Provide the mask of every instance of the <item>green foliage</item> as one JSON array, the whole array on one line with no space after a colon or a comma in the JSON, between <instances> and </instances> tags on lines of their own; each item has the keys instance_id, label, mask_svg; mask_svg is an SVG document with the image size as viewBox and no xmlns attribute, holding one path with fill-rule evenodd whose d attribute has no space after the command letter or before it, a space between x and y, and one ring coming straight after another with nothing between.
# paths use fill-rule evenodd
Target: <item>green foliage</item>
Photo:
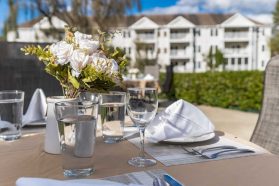
<instances>
[{"instance_id":1,"label":"green foliage","mask_svg":"<svg viewBox=\"0 0 279 186\"><path fill-rule=\"evenodd\" d=\"M216 71L214 70L219 67L221 64L222 66L224 71L225 67L225 64L224 55L222 51L217 48L216 49L215 53L213 53L213 49L211 45L208 53L206 57L205 55L205 59L207 63L208 68L212 71Z\"/></svg>"},{"instance_id":2,"label":"green foliage","mask_svg":"<svg viewBox=\"0 0 279 186\"><path fill-rule=\"evenodd\" d=\"M263 85L263 72L255 71L240 71L236 72L216 72L196 73L174 74L174 81L175 97L178 99L183 99L196 104L202 104L226 108L234 108L247 111L258 111L261 106L262 93Z\"/></svg>"},{"instance_id":3,"label":"green foliage","mask_svg":"<svg viewBox=\"0 0 279 186\"><path fill-rule=\"evenodd\" d=\"M269 48L270 46L272 56L278 55L279 53L279 33L275 33L277 34L273 35L269 42Z\"/></svg>"},{"instance_id":4,"label":"green foliage","mask_svg":"<svg viewBox=\"0 0 279 186\"><path fill-rule=\"evenodd\" d=\"M26 46L22 48L21 47L21 51L23 51L25 55L32 55L37 56L38 59L43 62L47 65L49 63L54 62L54 60L55 60L53 56L49 50L49 46L47 46L44 48L43 48L39 45L35 46L33 45L29 45L27 46Z\"/></svg>"},{"instance_id":5,"label":"green foliage","mask_svg":"<svg viewBox=\"0 0 279 186\"><path fill-rule=\"evenodd\" d=\"M275 8L275 11L273 13L273 22L275 25L279 25L279 1L277 0Z\"/></svg>"},{"instance_id":6,"label":"green foliage","mask_svg":"<svg viewBox=\"0 0 279 186\"><path fill-rule=\"evenodd\" d=\"M214 56L215 60L215 68L218 68L221 64L223 68L224 71L225 69L225 61L223 52L217 48L216 47L216 51Z\"/></svg>"},{"instance_id":7,"label":"green foliage","mask_svg":"<svg viewBox=\"0 0 279 186\"><path fill-rule=\"evenodd\" d=\"M275 29L275 32L269 41L269 46L271 50L271 55L274 56L279 54L279 34L277 28L279 24L279 1L277 0L274 12L273 13L273 21Z\"/></svg>"},{"instance_id":8,"label":"green foliage","mask_svg":"<svg viewBox=\"0 0 279 186\"><path fill-rule=\"evenodd\" d=\"M214 70L214 63L213 59L214 55L213 54L212 47L211 45L208 53L206 57L207 65L208 66L210 70Z\"/></svg>"},{"instance_id":9,"label":"green foliage","mask_svg":"<svg viewBox=\"0 0 279 186\"><path fill-rule=\"evenodd\" d=\"M82 82L86 88L88 90L101 92L105 92L109 90L113 87L115 86L115 84L112 78L111 78L103 72L99 72L95 70L96 69L91 66L86 66L82 72L81 76Z\"/></svg>"}]
</instances>

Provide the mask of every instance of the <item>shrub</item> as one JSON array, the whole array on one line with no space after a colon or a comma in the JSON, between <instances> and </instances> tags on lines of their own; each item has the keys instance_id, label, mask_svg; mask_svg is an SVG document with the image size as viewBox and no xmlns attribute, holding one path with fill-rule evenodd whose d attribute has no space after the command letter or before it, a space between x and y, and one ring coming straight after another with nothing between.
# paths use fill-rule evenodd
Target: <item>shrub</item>
<instances>
[{"instance_id":1,"label":"shrub","mask_svg":"<svg viewBox=\"0 0 279 186\"><path fill-rule=\"evenodd\" d=\"M178 73L174 75L174 79L173 86L174 84L175 95L176 99L183 99L196 104L202 104L226 108L231 108L238 109L246 111L259 111L261 106L263 83L263 72L255 71L237 71L233 72L217 72L195 73Z\"/></svg>"}]
</instances>

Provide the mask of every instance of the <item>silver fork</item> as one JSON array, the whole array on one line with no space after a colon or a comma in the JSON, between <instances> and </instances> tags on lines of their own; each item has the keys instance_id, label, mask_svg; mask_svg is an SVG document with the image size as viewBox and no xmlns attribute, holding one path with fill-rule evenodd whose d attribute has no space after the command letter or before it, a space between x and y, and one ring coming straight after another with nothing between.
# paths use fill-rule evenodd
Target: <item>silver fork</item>
<instances>
[{"instance_id":1,"label":"silver fork","mask_svg":"<svg viewBox=\"0 0 279 186\"><path fill-rule=\"evenodd\" d=\"M255 153L255 151L248 149L228 149L226 150L221 151L211 154L212 155L208 155L200 153L201 156L208 159L214 159L218 157L220 157L218 156L229 152L236 153Z\"/></svg>"},{"instance_id":2,"label":"silver fork","mask_svg":"<svg viewBox=\"0 0 279 186\"><path fill-rule=\"evenodd\" d=\"M211 147L204 149L203 149L200 151L196 150L193 148L190 150L187 148L183 146L181 147L189 154L196 155L200 155L199 156L203 153L207 151L215 150L222 149L220 150L225 149L235 149L237 148L233 146L223 145L221 146Z\"/></svg>"}]
</instances>

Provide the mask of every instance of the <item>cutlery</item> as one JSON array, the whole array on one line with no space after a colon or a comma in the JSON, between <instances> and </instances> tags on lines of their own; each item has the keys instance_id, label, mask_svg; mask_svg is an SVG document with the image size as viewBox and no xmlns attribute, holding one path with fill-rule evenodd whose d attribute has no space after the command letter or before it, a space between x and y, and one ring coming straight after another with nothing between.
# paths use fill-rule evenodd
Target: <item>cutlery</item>
<instances>
[{"instance_id":1,"label":"cutlery","mask_svg":"<svg viewBox=\"0 0 279 186\"><path fill-rule=\"evenodd\" d=\"M223 145L222 146L218 146L206 148L201 150L197 150L193 148L190 150L189 148L183 147L182 147L188 154L197 155L199 156L203 153L207 151L216 150L221 149L219 150L225 149L223 150L228 149L235 149L237 148L233 146Z\"/></svg>"},{"instance_id":2,"label":"cutlery","mask_svg":"<svg viewBox=\"0 0 279 186\"><path fill-rule=\"evenodd\" d=\"M191 149L191 150L187 148L182 146L182 149L188 153L186 154L196 155L201 156L199 155L201 154L197 153Z\"/></svg>"},{"instance_id":3,"label":"cutlery","mask_svg":"<svg viewBox=\"0 0 279 186\"><path fill-rule=\"evenodd\" d=\"M224 145L223 146L219 146L211 147L204 149L200 150L196 150L195 148L192 149L194 153L195 152L199 154L203 154L205 152L215 150L230 149L236 149L238 148L234 146Z\"/></svg>"},{"instance_id":4,"label":"cutlery","mask_svg":"<svg viewBox=\"0 0 279 186\"><path fill-rule=\"evenodd\" d=\"M163 175L164 181L165 181L171 186L183 186L183 185L171 176L167 174L165 174Z\"/></svg>"},{"instance_id":5,"label":"cutlery","mask_svg":"<svg viewBox=\"0 0 279 186\"><path fill-rule=\"evenodd\" d=\"M255 153L255 151L248 149L229 149L221 151L211 154L211 155L202 154L200 153L201 156L208 159L214 159L218 157L220 156L218 155L227 154L228 152L237 153Z\"/></svg>"}]
</instances>

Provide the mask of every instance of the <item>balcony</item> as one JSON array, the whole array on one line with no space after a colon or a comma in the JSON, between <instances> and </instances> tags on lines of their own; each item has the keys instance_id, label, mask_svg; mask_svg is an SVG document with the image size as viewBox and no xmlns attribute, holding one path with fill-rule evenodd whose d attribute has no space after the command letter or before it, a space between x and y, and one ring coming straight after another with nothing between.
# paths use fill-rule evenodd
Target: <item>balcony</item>
<instances>
[{"instance_id":1,"label":"balcony","mask_svg":"<svg viewBox=\"0 0 279 186\"><path fill-rule=\"evenodd\" d=\"M150 43L156 42L155 41L155 33L152 31L148 31L144 32L137 32L137 37L136 37L139 42Z\"/></svg>"},{"instance_id":2,"label":"balcony","mask_svg":"<svg viewBox=\"0 0 279 186\"><path fill-rule=\"evenodd\" d=\"M139 52L139 57L145 59L150 59L150 60L158 58L157 57L156 52L150 50L146 51L142 50L140 51Z\"/></svg>"},{"instance_id":3,"label":"balcony","mask_svg":"<svg viewBox=\"0 0 279 186\"><path fill-rule=\"evenodd\" d=\"M241 56L247 56L249 53L247 48L226 48L225 47L224 52L226 55Z\"/></svg>"},{"instance_id":4,"label":"balcony","mask_svg":"<svg viewBox=\"0 0 279 186\"><path fill-rule=\"evenodd\" d=\"M183 32L178 33L170 33L170 42L175 43L187 43L191 41L191 35L187 32Z\"/></svg>"},{"instance_id":5,"label":"balcony","mask_svg":"<svg viewBox=\"0 0 279 186\"><path fill-rule=\"evenodd\" d=\"M225 37L225 41L245 41L249 40L249 32L225 32L224 39Z\"/></svg>"},{"instance_id":6,"label":"balcony","mask_svg":"<svg viewBox=\"0 0 279 186\"><path fill-rule=\"evenodd\" d=\"M191 57L191 53L190 49L185 49L187 50L183 49L171 49L170 52L170 58L173 59L184 59L189 58Z\"/></svg>"},{"instance_id":7,"label":"balcony","mask_svg":"<svg viewBox=\"0 0 279 186\"><path fill-rule=\"evenodd\" d=\"M171 39L181 39L186 38L187 34L188 33L171 33L170 36Z\"/></svg>"}]
</instances>

